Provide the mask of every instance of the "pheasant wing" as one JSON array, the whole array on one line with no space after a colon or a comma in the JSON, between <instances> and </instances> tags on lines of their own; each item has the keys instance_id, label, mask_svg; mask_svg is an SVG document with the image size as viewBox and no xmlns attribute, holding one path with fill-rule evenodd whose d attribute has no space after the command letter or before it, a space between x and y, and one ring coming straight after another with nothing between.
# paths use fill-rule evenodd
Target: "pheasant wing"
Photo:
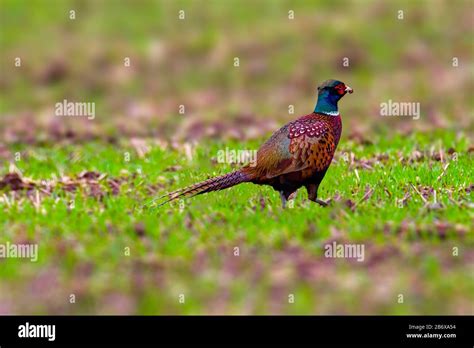
<instances>
[{"instance_id":1,"label":"pheasant wing","mask_svg":"<svg viewBox=\"0 0 474 348\"><path fill-rule=\"evenodd\" d=\"M335 140L328 123L322 120L298 120L287 125L275 133L260 149L257 154L257 164L253 171L258 177L270 179L281 175L305 170L316 171L320 171L326 169L330 163L335 150Z\"/></svg>"}]
</instances>

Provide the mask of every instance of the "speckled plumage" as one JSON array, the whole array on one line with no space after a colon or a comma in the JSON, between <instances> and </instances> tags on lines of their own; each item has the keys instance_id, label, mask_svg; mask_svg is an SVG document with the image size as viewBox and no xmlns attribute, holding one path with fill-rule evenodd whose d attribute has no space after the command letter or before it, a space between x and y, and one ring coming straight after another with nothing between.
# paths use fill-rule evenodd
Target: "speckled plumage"
<instances>
[{"instance_id":1,"label":"speckled plumage","mask_svg":"<svg viewBox=\"0 0 474 348\"><path fill-rule=\"evenodd\" d=\"M167 198L162 204L183 197L189 197L207 192L221 190L245 182L249 182L261 185L269 185L280 192L284 206L288 198L301 187L305 187L308 192L308 198L323 205L326 203L317 198L317 191L324 176L331 163L341 135L342 127L341 117L337 108L337 101L348 92L352 94L352 90L340 81L328 80L318 87L318 102L313 113L301 117L287 124L273 134L261 147L258 151L256 165L247 165L237 171L199 183L163 196Z\"/></svg>"},{"instance_id":2,"label":"speckled plumage","mask_svg":"<svg viewBox=\"0 0 474 348\"><path fill-rule=\"evenodd\" d=\"M314 184L318 187L333 158L341 133L342 125L340 116L331 116L315 113L311 113L288 124L275 133L260 149L257 154L257 166L245 166L241 171L249 177L248 181L257 184L271 185L276 190L282 192L286 199L299 188L303 186L310 190L309 186Z\"/></svg>"}]
</instances>

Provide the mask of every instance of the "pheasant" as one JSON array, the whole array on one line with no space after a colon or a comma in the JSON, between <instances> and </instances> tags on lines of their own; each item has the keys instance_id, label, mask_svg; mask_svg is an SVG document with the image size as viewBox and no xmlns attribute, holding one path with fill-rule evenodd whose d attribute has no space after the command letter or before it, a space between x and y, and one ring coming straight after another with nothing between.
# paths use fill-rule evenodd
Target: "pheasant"
<instances>
[{"instance_id":1,"label":"pheasant","mask_svg":"<svg viewBox=\"0 0 474 348\"><path fill-rule=\"evenodd\" d=\"M338 101L347 93L353 93L353 89L338 80L327 80L318 87L318 96L317 103L313 112L287 124L273 134L258 150L256 164L244 166L238 170L221 176L215 177L182 189L167 194L152 201L163 200L158 206L162 205L180 198L185 198L214 191L222 190L243 183L252 183L260 185L269 185L279 192L282 200L283 209L288 199L302 186L306 188L309 200L324 206L328 205L325 201L318 199L318 188L330 165L340 138L342 129L341 117L338 110Z\"/></svg>"}]
</instances>

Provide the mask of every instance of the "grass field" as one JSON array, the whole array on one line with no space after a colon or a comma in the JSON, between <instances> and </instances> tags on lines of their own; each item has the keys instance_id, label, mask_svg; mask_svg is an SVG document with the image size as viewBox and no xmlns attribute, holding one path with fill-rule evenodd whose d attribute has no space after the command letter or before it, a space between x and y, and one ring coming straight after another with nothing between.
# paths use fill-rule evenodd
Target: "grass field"
<instances>
[{"instance_id":1,"label":"grass field","mask_svg":"<svg viewBox=\"0 0 474 348\"><path fill-rule=\"evenodd\" d=\"M411 2L341 1L291 4L283 1L239 2L187 2L146 2L117 4L113 1L77 3L66 1L50 6L52 1L30 3L2 0L0 106L0 243L38 244L38 261L0 257L0 314L474 314L473 88L472 69L472 4L468 1ZM278 193L269 188L246 184L157 208L143 206L158 195L238 168L236 164L217 162L217 152L226 148L255 150L281 125L314 109L316 85L327 78L339 78L356 90L340 102L344 130L334 161L320 187L319 196L331 203L325 208L308 201L303 189L287 209L282 209ZM54 117L54 104L65 99L96 102L96 119ZM379 104L389 99L421 103L421 119L380 117ZM332 243L364 245L364 260L325 257L325 246ZM177 12L184 7L188 19L178 23ZM67 17L70 8L77 8L77 19L72 22ZM341 68L341 59L349 56L351 67ZM131 57L132 67L123 68L123 57ZM399 9L406 11L403 24L396 18ZM296 19L288 22L288 9L295 9ZM12 64L17 56L23 57L21 69ZM453 68L452 57L459 58L460 65ZM233 66L235 56L240 58L240 67ZM295 114L288 114L289 105L295 105ZM29 23L20 31L19 23ZM184 104L186 113L177 111Z\"/></svg>"},{"instance_id":2,"label":"grass field","mask_svg":"<svg viewBox=\"0 0 474 348\"><path fill-rule=\"evenodd\" d=\"M13 241L36 241L39 245L40 257L37 263L26 263L22 260L2 262L2 308L8 312L99 313L369 313L470 313L474 283L466 278L472 276L472 185L468 181L473 164L466 137L444 133L385 139L373 144L362 145L349 141L343 142L337 158L322 185L320 195L333 200L329 207L323 208L308 201L302 191L291 209L282 210L278 194L270 189L247 184L158 209L143 209L142 205L158 193L194 182L233 168L209 162L210 154L217 152L220 145L205 142L192 150L190 158L183 156L183 150L149 145L150 150L139 159L133 147L91 143L85 146L14 148L24 155L17 168L32 180L22 183L31 187L25 196L8 195L8 185L2 201L5 218L2 222L5 239ZM328 259L324 257L324 245L333 243L363 243L366 247L365 261ZM21 306L11 308L11 296L23 298ZM75 305L69 303L69 294L77 294ZM290 293L297 299L294 304L287 303ZM179 294L185 294L185 304L178 303ZM398 294L404 295L404 303L398 303ZM123 160L126 153L131 154L129 163ZM251 141L248 148L258 145Z\"/></svg>"}]
</instances>

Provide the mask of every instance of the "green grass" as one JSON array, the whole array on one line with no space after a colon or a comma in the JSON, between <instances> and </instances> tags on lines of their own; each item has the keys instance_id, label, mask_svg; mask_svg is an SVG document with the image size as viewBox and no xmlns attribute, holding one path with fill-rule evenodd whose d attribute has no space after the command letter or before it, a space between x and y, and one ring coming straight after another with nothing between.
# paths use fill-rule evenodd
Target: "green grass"
<instances>
[{"instance_id":1,"label":"green grass","mask_svg":"<svg viewBox=\"0 0 474 348\"><path fill-rule=\"evenodd\" d=\"M379 137L372 145L362 145L343 139L336 159L319 189L322 199L340 195L341 199L324 208L309 202L304 191L300 191L292 208L283 210L277 193L270 188L247 184L202 196L156 209L144 209L142 205L152 199L149 187L157 188L156 195L232 170L229 164L215 164L211 159L224 144L212 142L202 143L194 149L192 160L187 159L181 150L150 145L151 150L141 159L126 141L118 146L90 143L83 146L45 146L30 148L23 145L12 146L12 152L19 151L23 159L14 164L25 176L36 181L78 176L84 170L108 174L99 184L105 195L101 198L90 197L88 184L73 193L67 192L57 183L49 196L41 195L41 204L35 205L21 193L14 197L5 189L0 222L4 240L28 240L39 244L39 259L36 264L23 260L3 261L0 270L2 292L14 291L25 300L15 303L14 312L53 313L298 313L302 314L331 313L468 313L465 304L473 300L472 264L468 262L472 248L473 195L467 191L474 161L467 151L469 143L465 136L448 132L438 134L415 134L408 136ZM364 243L366 250L364 263L324 258L324 245L333 240L343 243ZM357 168L358 177L343 153L353 151L356 160L369 160L380 154L388 154L388 159L374 162L373 170ZM440 209L429 209L410 184L418 188L429 187L436 191ZM436 151L454 148L457 155L446 155L443 163L429 157L433 146ZM427 155L419 162L402 165L398 159L410 156L415 149ZM107 185L108 178L122 178L119 194L113 195ZM230 142L224 145L234 149L256 149L258 141L240 144ZM54 287L54 295L30 290L35 287ZM362 201L367 185L375 191L369 199ZM408 192L412 193L405 206L397 203ZM77 294L76 304L68 303L69 294ZM290 292L296 296L295 304L287 303ZM181 292L187 297L183 305L177 301ZM397 302L397 294L404 294L404 305ZM176 165L182 166L175 173L165 170ZM450 164L442 178L438 180L446 163ZM346 203L347 199L357 204L353 210ZM453 247L459 248L459 256L452 256ZM234 247L240 247L240 256L234 256ZM126 152L130 153L130 162L123 160ZM429 203L435 202L432 196L426 198ZM73 199L75 208L67 208ZM130 256L125 255L126 248L130 248Z\"/></svg>"}]
</instances>

